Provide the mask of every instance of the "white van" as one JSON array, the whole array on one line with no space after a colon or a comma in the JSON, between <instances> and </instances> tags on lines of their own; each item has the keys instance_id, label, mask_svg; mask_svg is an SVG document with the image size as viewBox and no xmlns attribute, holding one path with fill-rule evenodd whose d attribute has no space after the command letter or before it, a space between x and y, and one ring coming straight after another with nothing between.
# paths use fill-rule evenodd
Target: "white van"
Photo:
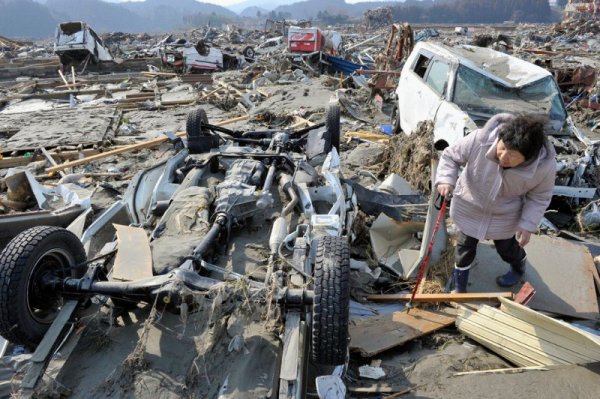
<instances>
[{"instance_id":1,"label":"white van","mask_svg":"<svg viewBox=\"0 0 600 399\"><path fill-rule=\"evenodd\" d=\"M66 22L58 25L55 38L54 49L54 53L59 56L61 64L66 65L79 64L87 60L95 64L102 62L113 61L112 55L99 36L84 22Z\"/></svg>"},{"instance_id":2,"label":"white van","mask_svg":"<svg viewBox=\"0 0 600 399\"><path fill-rule=\"evenodd\" d=\"M484 125L487 120L497 113L535 112L544 113L551 119L553 135L570 135L572 123L569 118L558 86L551 73L543 68L512 56L491 49L464 45L452 47L432 42L419 42L409 56L402 70L396 91L397 103L392 118L395 132L402 130L409 135L421 121L432 120L434 124L434 141L436 148L441 149L452 144L459 138Z\"/></svg>"}]
</instances>

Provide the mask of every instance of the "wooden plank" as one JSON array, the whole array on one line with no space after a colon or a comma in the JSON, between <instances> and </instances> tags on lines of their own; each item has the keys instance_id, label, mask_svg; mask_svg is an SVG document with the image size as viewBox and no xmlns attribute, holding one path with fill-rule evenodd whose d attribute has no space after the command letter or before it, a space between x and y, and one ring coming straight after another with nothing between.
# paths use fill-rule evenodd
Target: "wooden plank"
<instances>
[{"instance_id":1,"label":"wooden plank","mask_svg":"<svg viewBox=\"0 0 600 399\"><path fill-rule=\"evenodd\" d=\"M513 295L511 292L491 292L487 293L459 293L437 294L420 294L415 296L413 302L420 303L428 303L451 302L463 303L476 302L498 302L502 298L512 299ZM411 294L382 294L380 295L369 295L367 299L374 302L407 301L411 299Z\"/></svg>"},{"instance_id":2,"label":"wooden plank","mask_svg":"<svg viewBox=\"0 0 600 399\"><path fill-rule=\"evenodd\" d=\"M314 123L310 121L298 116L294 116L294 122L296 122L289 127L290 129L294 129L305 126L306 127L310 127L315 125Z\"/></svg>"},{"instance_id":3,"label":"wooden plank","mask_svg":"<svg viewBox=\"0 0 600 399\"><path fill-rule=\"evenodd\" d=\"M93 155L101 153L102 151L98 149L86 149L88 150L76 151L67 151L58 153L54 152L51 152L48 154L54 158L59 159L63 161L67 160L71 160ZM26 165L33 161L33 157L18 156L16 157L8 157L0 158L0 168L7 168L19 166ZM121 148L121 146L117 146L115 148Z\"/></svg>"},{"instance_id":4,"label":"wooden plank","mask_svg":"<svg viewBox=\"0 0 600 399\"><path fill-rule=\"evenodd\" d=\"M137 227L131 227L122 225L114 224L116 231L118 245L118 249L112 271L111 279L121 281L134 281L153 276L152 259L152 255L147 235L144 229Z\"/></svg>"},{"instance_id":5,"label":"wooden plank","mask_svg":"<svg viewBox=\"0 0 600 399\"><path fill-rule=\"evenodd\" d=\"M347 388L349 392L356 394L361 394L363 395L381 393L391 393L397 391L393 387L386 383L377 383L369 386L357 387L353 387L351 386Z\"/></svg>"},{"instance_id":6,"label":"wooden plank","mask_svg":"<svg viewBox=\"0 0 600 399\"><path fill-rule=\"evenodd\" d=\"M408 313L404 311L386 315L372 317L364 320L360 320L355 323L350 325L349 330L351 339L350 348L359 351L362 356L370 357L389 349L403 344L411 340L448 326L455 322L456 317L448 312L417 309L413 309Z\"/></svg>"},{"instance_id":7,"label":"wooden plank","mask_svg":"<svg viewBox=\"0 0 600 399\"><path fill-rule=\"evenodd\" d=\"M547 371L554 368L561 367L559 366L555 367L545 366L531 366L527 367L509 368L504 368L488 370L480 370L464 372L460 372L453 374L454 377L470 375L498 374L510 374L521 373L527 371Z\"/></svg>"},{"instance_id":8,"label":"wooden plank","mask_svg":"<svg viewBox=\"0 0 600 399\"><path fill-rule=\"evenodd\" d=\"M74 161L64 163L55 167L47 168L45 172L51 173L71 167L82 165L104 158L119 154L157 146L168 141L168 137L167 136L149 140L139 143L126 146L102 153ZM217 126L222 126L249 119L250 115L245 115L216 123ZM176 132L176 136L183 137L186 135L186 131Z\"/></svg>"},{"instance_id":9,"label":"wooden plank","mask_svg":"<svg viewBox=\"0 0 600 399\"><path fill-rule=\"evenodd\" d=\"M56 166L58 165L52 156L44 147L40 147L40 149L43 154L52 166ZM65 175L65 174L62 170L58 172L60 173L59 174L64 177Z\"/></svg>"},{"instance_id":10,"label":"wooden plank","mask_svg":"<svg viewBox=\"0 0 600 399\"><path fill-rule=\"evenodd\" d=\"M236 93L240 97L244 95L245 93L242 92L238 89L222 81L217 81L218 85L222 86L223 87Z\"/></svg>"}]
</instances>

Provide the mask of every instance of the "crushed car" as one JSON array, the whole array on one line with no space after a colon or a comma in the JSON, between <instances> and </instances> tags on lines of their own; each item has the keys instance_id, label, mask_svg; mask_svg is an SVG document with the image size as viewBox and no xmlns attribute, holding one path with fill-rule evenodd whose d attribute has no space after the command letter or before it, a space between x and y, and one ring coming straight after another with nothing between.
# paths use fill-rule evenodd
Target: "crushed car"
<instances>
[{"instance_id":1,"label":"crushed car","mask_svg":"<svg viewBox=\"0 0 600 399\"><path fill-rule=\"evenodd\" d=\"M492 49L466 45L450 47L442 44L421 41L415 47L403 67L396 91L397 103L392 119L396 133L402 130L408 134L417 128L419 121L432 120L434 124L434 144L439 150L451 144L461 137L484 125L489 118L500 112L542 112L550 117L553 135L572 135L571 129L572 123L569 118L558 86L551 73L543 68Z\"/></svg>"},{"instance_id":2,"label":"crushed car","mask_svg":"<svg viewBox=\"0 0 600 399\"><path fill-rule=\"evenodd\" d=\"M396 133L403 131L408 134L416 130L420 122L433 121L433 140L435 149L441 151L462 137L483 126L493 115L504 112L511 113L529 112L546 114L550 120L549 131L550 139L557 149L557 184L554 191L555 195L574 198L591 199L596 195L596 188L585 180L594 182L592 175L597 165L597 143L592 143L578 130L568 113L558 85L554 77L548 70L528 62L492 49L468 45L449 46L430 42L418 42L409 56L402 70L396 91L396 104L392 113L392 124Z\"/></svg>"},{"instance_id":3,"label":"crushed car","mask_svg":"<svg viewBox=\"0 0 600 399\"><path fill-rule=\"evenodd\" d=\"M109 296L117 307L139 302L158 303L175 312L193 305L193 292L205 292L229 279L243 279L254 289L275 288L273 298L285 314L286 326L313 338L307 346L284 345L284 351L295 351L294 356L304 362L309 361L303 353L310 346L310 363L323 366L344 365L348 355L349 282L350 262L349 237L357 209L357 201L352 187L342 182L340 171L340 110L338 105L330 105L324 122L299 130L234 131L210 123L203 108L194 110L186 117L187 144L172 134L172 141L177 153L167 160L140 172L132 180L124 196L93 221L79 237L67 229L48 226L36 226L17 235L0 254L0 292L7 306L0 307L0 334L11 342L35 348L55 321L59 312L75 311L62 306L69 300L83 303L95 295ZM152 251L150 276L127 281L114 276L119 252L137 250L119 239L119 226L145 231ZM228 252L259 215L272 222L268 239L268 254L248 273L236 271ZM283 392L302 392L305 363L297 368L299 374L296 379L281 381ZM127 258L127 269L142 267L143 257ZM248 268L251 260L247 259L242 266Z\"/></svg>"},{"instance_id":4,"label":"crushed car","mask_svg":"<svg viewBox=\"0 0 600 399\"><path fill-rule=\"evenodd\" d=\"M184 39L176 40L170 36L161 42L158 51L163 66L171 69L178 73L210 72L226 70L242 66L247 62L244 57L232 54L224 53L221 49L211 45L206 40L200 40L194 44Z\"/></svg>"}]
</instances>

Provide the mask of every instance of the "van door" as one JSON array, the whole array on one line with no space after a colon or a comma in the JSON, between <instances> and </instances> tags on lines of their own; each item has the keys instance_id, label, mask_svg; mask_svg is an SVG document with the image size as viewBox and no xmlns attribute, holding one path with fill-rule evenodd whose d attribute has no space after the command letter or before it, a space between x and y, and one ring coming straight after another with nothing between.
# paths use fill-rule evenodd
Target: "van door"
<instances>
[{"instance_id":1,"label":"van door","mask_svg":"<svg viewBox=\"0 0 600 399\"><path fill-rule=\"evenodd\" d=\"M437 110L442 102L445 98L447 91L450 72L450 64L446 61L425 52L418 54L409 73L403 73L400 79L398 94L398 102L400 113L401 124L404 131L408 134L415 130L419 122L427 120L434 120Z\"/></svg>"}]
</instances>

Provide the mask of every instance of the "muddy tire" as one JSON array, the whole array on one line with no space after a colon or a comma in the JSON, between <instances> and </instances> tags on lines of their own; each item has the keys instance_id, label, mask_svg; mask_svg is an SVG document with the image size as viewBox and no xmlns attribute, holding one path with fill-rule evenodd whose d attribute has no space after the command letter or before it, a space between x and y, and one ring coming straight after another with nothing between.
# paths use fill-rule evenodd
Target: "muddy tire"
<instances>
[{"instance_id":1,"label":"muddy tire","mask_svg":"<svg viewBox=\"0 0 600 399\"><path fill-rule=\"evenodd\" d=\"M349 294L350 254L348 242L342 237L326 236L317 239L314 269L314 298L312 314L312 359L314 363L321 365L337 365L344 364L346 360L348 344Z\"/></svg>"},{"instance_id":2,"label":"muddy tire","mask_svg":"<svg viewBox=\"0 0 600 399\"><path fill-rule=\"evenodd\" d=\"M245 58L254 59L255 57L255 51L251 46L247 46L242 52L242 53Z\"/></svg>"},{"instance_id":3,"label":"muddy tire","mask_svg":"<svg viewBox=\"0 0 600 399\"><path fill-rule=\"evenodd\" d=\"M203 131L201 124L208 124L208 118L205 110L201 108L192 111L188 114L186 122L186 131L188 140L189 142L190 137L194 138L206 135Z\"/></svg>"},{"instance_id":4,"label":"muddy tire","mask_svg":"<svg viewBox=\"0 0 600 399\"><path fill-rule=\"evenodd\" d=\"M327 141L331 144L327 146L330 150L331 147L335 147L339 154L340 148L340 109L339 105L330 105L326 117Z\"/></svg>"},{"instance_id":5,"label":"muddy tire","mask_svg":"<svg viewBox=\"0 0 600 399\"><path fill-rule=\"evenodd\" d=\"M77 265L86 261L86 255L83 246L78 238L71 232L63 228L48 226L37 226L24 231L11 240L0 254L0 334L10 342L34 348L41 340L58 313L63 303L62 295L44 288L42 282L44 278L51 275L61 278L68 277L81 277L86 269L72 269Z\"/></svg>"}]
</instances>

